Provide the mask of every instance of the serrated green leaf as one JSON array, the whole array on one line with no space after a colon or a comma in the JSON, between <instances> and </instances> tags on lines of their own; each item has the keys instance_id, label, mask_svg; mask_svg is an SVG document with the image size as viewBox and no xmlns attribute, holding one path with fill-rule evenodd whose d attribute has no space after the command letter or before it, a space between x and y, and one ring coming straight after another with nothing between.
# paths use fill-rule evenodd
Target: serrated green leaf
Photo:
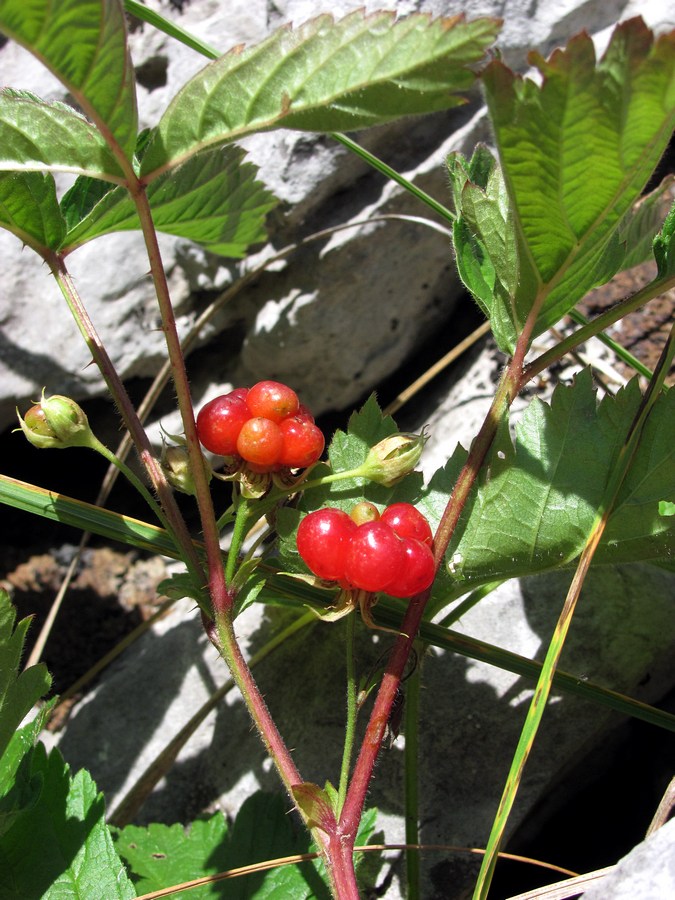
<instances>
[{"instance_id":1,"label":"serrated green leaf","mask_svg":"<svg viewBox=\"0 0 675 900\"><path fill-rule=\"evenodd\" d=\"M453 563L458 584L464 591L485 582L539 572L570 565L583 549L603 496L614 459L627 435L641 399L636 378L613 398L607 397L597 406L588 371L582 372L571 387L558 386L549 405L537 400L530 404L516 428L515 446L504 422L480 477L478 488L466 506L445 560ZM671 392L655 404L640 442L639 449L595 557L594 564L669 559L675 551L675 528L672 521L659 516L659 500L675 496L675 467L672 463L675 419Z\"/></svg>"},{"instance_id":2,"label":"serrated green leaf","mask_svg":"<svg viewBox=\"0 0 675 900\"><path fill-rule=\"evenodd\" d=\"M40 780L42 789L37 802L19 815L0 840L0 900L25 900L29 897L38 897L42 900L70 900L74 897L128 900L137 895L114 848L106 823L103 799L88 773L82 770L71 778L69 769L56 749L48 756L40 743L32 753L30 778Z\"/></svg>"},{"instance_id":3,"label":"serrated green leaf","mask_svg":"<svg viewBox=\"0 0 675 900\"><path fill-rule=\"evenodd\" d=\"M245 155L241 148L225 147L204 152L190 159L177 169L163 175L148 186L147 193L157 230L202 243L210 252L234 258L243 258L251 245L266 240L265 217L278 201L256 178L257 170L252 164L243 162ZM71 227L62 244L62 251L69 252L98 235L141 228L135 206L124 187L103 192L96 203L96 186L85 180L76 195L63 197L71 212L75 203L86 215Z\"/></svg>"},{"instance_id":4,"label":"serrated green leaf","mask_svg":"<svg viewBox=\"0 0 675 900\"><path fill-rule=\"evenodd\" d=\"M22 242L39 252L57 248L61 242L65 233L65 225L60 212L53 177L49 174L34 172L0 172L0 226L15 234Z\"/></svg>"},{"instance_id":5,"label":"serrated green leaf","mask_svg":"<svg viewBox=\"0 0 675 900\"><path fill-rule=\"evenodd\" d=\"M35 805L42 789L42 778L32 778L30 773L31 765L30 752L37 743L39 736L56 702L55 698L43 705L31 721L15 732L0 760L0 837L7 831L22 811Z\"/></svg>"},{"instance_id":6,"label":"serrated green leaf","mask_svg":"<svg viewBox=\"0 0 675 900\"><path fill-rule=\"evenodd\" d=\"M4 171L62 171L88 175L119 182L123 180L121 169L102 136L92 124L70 107L58 102L47 103L31 93L7 88L0 91L0 169Z\"/></svg>"},{"instance_id":7,"label":"serrated green leaf","mask_svg":"<svg viewBox=\"0 0 675 900\"><path fill-rule=\"evenodd\" d=\"M544 76L542 85L515 75L500 61L491 62L483 74L490 114L514 214L519 260L519 284L514 305L515 328L519 333L531 309L536 303L538 312L534 336L556 323L589 289L608 280L621 267L625 252L619 240L619 225L640 194L662 154L675 126L675 104L672 89L675 60L675 31L655 40L640 18L617 25L603 58L596 64L592 40L585 32L572 39L564 50L556 50L548 61L533 53L530 58Z\"/></svg>"},{"instance_id":8,"label":"serrated green leaf","mask_svg":"<svg viewBox=\"0 0 675 900\"><path fill-rule=\"evenodd\" d=\"M79 105L96 124L109 132L130 161L136 144L137 118L134 70L126 44L126 29L123 8L120 0L59 0L58 4L47 0L4 0L0 6L0 30L35 54L66 86ZM51 156L51 133L44 136L40 146L44 155Z\"/></svg>"},{"instance_id":9,"label":"serrated green leaf","mask_svg":"<svg viewBox=\"0 0 675 900\"><path fill-rule=\"evenodd\" d=\"M47 693L51 684L51 679L44 664L35 665L18 674L26 633L30 623L29 619L20 620L14 631L15 612L5 591L0 591L0 759L5 752L15 731L37 701Z\"/></svg>"},{"instance_id":10,"label":"serrated green leaf","mask_svg":"<svg viewBox=\"0 0 675 900\"><path fill-rule=\"evenodd\" d=\"M195 878L270 859L308 852L310 847L309 834L288 816L288 801L281 796L257 792L244 802L231 828L220 811L209 819L193 821L187 832L180 824L170 826L153 824L145 828L129 825L121 831L115 845L135 875L137 891L145 893ZM286 896L300 899L331 896L312 862L248 875L223 882L219 886L219 896L233 900L250 900ZM204 900L213 896L212 887L206 886L174 895L185 900ZM288 892L284 896L279 892L282 888Z\"/></svg>"},{"instance_id":11,"label":"serrated green leaf","mask_svg":"<svg viewBox=\"0 0 675 900\"><path fill-rule=\"evenodd\" d=\"M236 48L203 68L175 97L163 117L142 166L142 175L153 177L206 147L237 139L249 133L280 127L312 131L352 130L381 123L404 115L446 109L460 102L452 92L469 88L475 77L468 67L478 62L499 31L499 21L485 18L467 22L460 17L434 20L421 13L396 21L394 12L376 12L366 16L361 9L335 22L329 14L320 16L295 29L285 25L260 44L246 49Z\"/></svg>"},{"instance_id":12,"label":"serrated green leaf","mask_svg":"<svg viewBox=\"0 0 675 900\"><path fill-rule=\"evenodd\" d=\"M518 258L512 210L501 168L486 148L479 145L468 163L460 154L454 154L448 159L457 216L453 226L453 242L458 271L463 282L490 321L493 333L499 347L506 351L515 345L517 334L513 304L518 287Z\"/></svg>"}]
</instances>

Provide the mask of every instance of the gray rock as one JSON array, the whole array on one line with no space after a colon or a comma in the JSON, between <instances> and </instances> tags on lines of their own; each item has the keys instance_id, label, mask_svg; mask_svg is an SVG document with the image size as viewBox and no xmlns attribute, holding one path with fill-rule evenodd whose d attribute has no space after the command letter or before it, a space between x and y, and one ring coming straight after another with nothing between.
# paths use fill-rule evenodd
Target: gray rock
<instances>
[{"instance_id":1,"label":"gray rock","mask_svg":"<svg viewBox=\"0 0 675 900\"><path fill-rule=\"evenodd\" d=\"M584 900L654 900L662 900L675 896L675 820L671 820L638 845L626 856L597 884L584 893Z\"/></svg>"}]
</instances>

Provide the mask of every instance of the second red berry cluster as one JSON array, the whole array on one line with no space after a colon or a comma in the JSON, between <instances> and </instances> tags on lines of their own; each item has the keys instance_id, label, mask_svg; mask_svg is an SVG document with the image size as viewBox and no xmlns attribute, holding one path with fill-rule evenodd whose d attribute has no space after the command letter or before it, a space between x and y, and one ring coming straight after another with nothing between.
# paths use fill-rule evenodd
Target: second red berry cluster
<instances>
[{"instance_id":1,"label":"second red berry cluster","mask_svg":"<svg viewBox=\"0 0 675 900\"><path fill-rule=\"evenodd\" d=\"M323 580L338 582L343 589L358 589L370 592L384 592L395 597L412 597L429 587L435 577L435 563L431 548L432 534L428 521L415 507L407 503L395 503L380 513L374 505L365 501L355 505L350 514L336 508L325 508L309 513L300 523L297 534L297 545L299 553L312 572Z\"/></svg>"},{"instance_id":2,"label":"second red berry cluster","mask_svg":"<svg viewBox=\"0 0 675 900\"><path fill-rule=\"evenodd\" d=\"M197 417L197 431L200 442L208 450L218 455L243 459L251 470L258 473L273 472L285 467L295 469L308 467L319 459L324 449L324 437L308 410L300 404L297 394L289 387L281 383L267 380L259 382L249 389L239 388L213 399L202 407Z\"/></svg>"}]
</instances>

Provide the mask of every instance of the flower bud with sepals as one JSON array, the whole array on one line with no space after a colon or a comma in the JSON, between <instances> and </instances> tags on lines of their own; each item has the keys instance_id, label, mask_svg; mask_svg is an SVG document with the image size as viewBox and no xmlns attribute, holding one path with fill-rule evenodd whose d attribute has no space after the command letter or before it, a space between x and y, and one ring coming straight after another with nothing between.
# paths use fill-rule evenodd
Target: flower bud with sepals
<instances>
[{"instance_id":1,"label":"flower bud with sepals","mask_svg":"<svg viewBox=\"0 0 675 900\"><path fill-rule=\"evenodd\" d=\"M95 450L98 445L98 441L91 430L86 415L79 405L70 398L59 395L46 398L43 393L41 401L30 408L23 419L17 412L21 429L30 443L41 449L53 448L60 449L71 447L88 447Z\"/></svg>"},{"instance_id":2,"label":"flower bud with sepals","mask_svg":"<svg viewBox=\"0 0 675 900\"><path fill-rule=\"evenodd\" d=\"M359 474L385 486L390 487L412 472L419 461L427 438L425 434L397 433L382 440L370 449L365 461L359 468Z\"/></svg>"}]
</instances>

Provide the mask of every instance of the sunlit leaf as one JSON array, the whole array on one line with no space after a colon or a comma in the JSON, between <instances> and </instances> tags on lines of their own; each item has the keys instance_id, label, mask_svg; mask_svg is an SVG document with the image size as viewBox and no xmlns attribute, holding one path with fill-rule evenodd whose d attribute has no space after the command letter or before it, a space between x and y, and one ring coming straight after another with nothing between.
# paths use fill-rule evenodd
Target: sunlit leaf
<instances>
[{"instance_id":1,"label":"sunlit leaf","mask_svg":"<svg viewBox=\"0 0 675 900\"><path fill-rule=\"evenodd\" d=\"M60 212L53 177L49 174L34 172L0 172L0 226L15 234L22 242L39 252L57 248L63 238L65 231L65 225Z\"/></svg>"},{"instance_id":2,"label":"sunlit leaf","mask_svg":"<svg viewBox=\"0 0 675 900\"><path fill-rule=\"evenodd\" d=\"M0 93L0 170L42 171L46 170L82 173L114 181L122 181L122 172L113 154L96 128L81 115L66 105L58 102L48 103L26 91L3 89Z\"/></svg>"},{"instance_id":3,"label":"sunlit leaf","mask_svg":"<svg viewBox=\"0 0 675 900\"><path fill-rule=\"evenodd\" d=\"M0 5L0 30L35 54L66 86L77 103L98 126L110 134L130 161L136 144L137 120L134 71L126 43L125 19L122 4L117 0L61 0L57 3L46 0L4 0ZM48 156L51 134L44 136L43 155Z\"/></svg>"},{"instance_id":4,"label":"sunlit leaf","mask_svg":"<svg viewBox=\"0 0 675 900\"><path fill-rule=\"evenodd\" d=\"M675 125L675 104L671 93L675 66L675 31L655 39L639 18L618 25L603 57L597 64L591 38L585 32L573 38L564 50L556 50L547 62L534 52L529 58L542 72L543 84L516 75L500 61L492 61L483 75L490 114L514 216L519 260L518 287L513 305L513 329L519 334L533 305L537 308L536 335L554 324L591 288L608 280L621 266L626 253L620 239L620 224L641 193L667 145Z\"/></svg>"},{"instance_id":5,"label":"sunlit leaf","mask_svg":"<svg viewBox=\"0 0 675 900\"><path fill-rule=\"evenodd\" d=\"M336 22L330 15L322 15L296 28L284 26L258 45L245 49L238 47L208 65L179 91L164 115L141 168L144 176L156 175L206 147L227 142L253 132L279 127L316 131L351 130L381 123L404 115L446 109L460 102L453 92L468 89L476 78L468 67L479 62L498 32L499 21L486 18L468 22L461 17L432 20L429 16L417 14L395 21L395 13L357 11Z\"/></svg>"}]
</instances>

